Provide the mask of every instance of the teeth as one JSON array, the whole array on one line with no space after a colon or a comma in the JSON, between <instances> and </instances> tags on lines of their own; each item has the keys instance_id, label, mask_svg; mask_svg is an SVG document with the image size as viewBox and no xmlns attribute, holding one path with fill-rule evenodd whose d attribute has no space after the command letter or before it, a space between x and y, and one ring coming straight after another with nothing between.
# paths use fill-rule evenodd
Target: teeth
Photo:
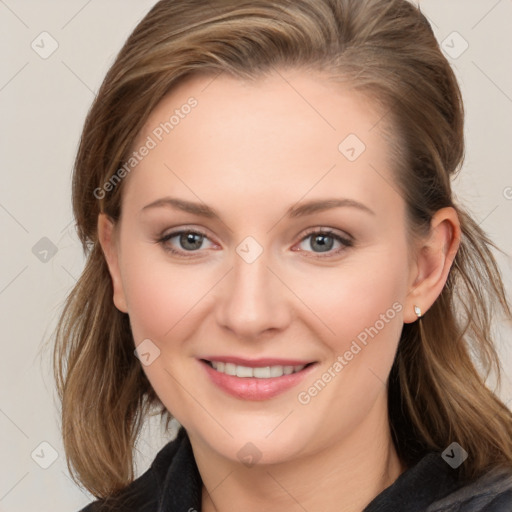
<instances>
[{"instance_id":1,"label":"teeth","mask_svg":"<svg viewBox=\"0 0 512 512\"><path fill-rule=\"evenodd\" d=\"M271 367L270 368L270 377L278 377L282 376L283 372L280 366L273 366Z\"/></svg>"},{"instance_id":2,"label":"teeth","mask_svg":"<svg viewBox=\"0 0 512 512\"><path fill-rule=\"evenodd\" d=\"M252 367L241 366L230 363L218 362L211 362L212 367L218 372L233 376L244 378L253 377L265 379L275 377L280 377L284 375L289 375L301 371L306 365L288 366L282 366Z\"/></svg>"},{"instance_id":3,"label":"teeth","mask_svg":"<svg viewBox=\"0 0 512 512\"><path fill-rule=\"evenodd\" d=\"M252 370L253 376L259 378L270 378L271 374L271 367L257 367ZM275 376L279 376L281 375L277 375Z\"/></svg>"},{"instance_id":4,"label":"teeth","mask_svg":"<svg viewBox=\"0 0 512 512\"><path fill-rule=\"evenodd\" d=\"M225 367L223 373L234 376L236 375L236 365L235 365L231 363L225 363Z\"/></svg>"},{"instance_id":5,"label":"teeth","mask_svg":"<svg viewBox=\"0 0 512 512\"><path fill-rule=\"evenodd\" d=\"M237 364L236 369L236 376L239 377L253 377L253 369L249 367L239 366Z\"/></svg>"},{"instance_id":6,"label":"teeth","mask_svg":"<svg viewBox=\"0 0 512 512\"><path fill-rule=\"evenodd\" d=\"M292 366L284 366L283 369L285 375L289 375L289 374L293 373L294 369L294 367Z\"/></svg>"}]
</instances>

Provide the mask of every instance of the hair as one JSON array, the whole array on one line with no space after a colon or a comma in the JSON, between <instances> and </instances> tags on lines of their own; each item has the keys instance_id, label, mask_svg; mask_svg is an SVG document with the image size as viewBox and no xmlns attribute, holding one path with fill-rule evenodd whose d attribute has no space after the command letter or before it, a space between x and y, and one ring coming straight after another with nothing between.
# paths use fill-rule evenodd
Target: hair
<instances>
[{"instance_id":1,"label":"hair","mask_svg":"<svg viewBox=\"0 0 512 512\"><path fill-rule=\"evenodd\" d=\"M461 243L441 294L420 321L404 325L388 383L389 423L398 455L409 467L430 451L442 451L454 440L470 454L460 469L468 479L496 467L512 467L512 413L485 384L490 374L500 377L500 363L493 341L493 317L512 318L512 314L493 250L498 249L469 214L453 200L450 180L460 169L464 156L464 109L455 74L441 51L427 19L416 6L403 0L161 0L151 9L129 37L108 72L86 118L74 166L72 198L77 231L87 257L84 272L68 296L55 335L54 372L62 410L62 430L67 463L73 478L98 498L112 496L134 480L133 457L134 447L146 418L156 410L168 422L172 417L154 392L135 354L129 317L114 307L112 282L98 238L97 223L99 213L107 213L114 221L120 218L123 181L98 200L94 191L108 181L129 157L133 144L149 115L162 98L187 76L225 73L248 81L280 69L306 69L326 73L383 106L387 123L394 128L393 147L396 183L407 206L407 225L412 237L427 233L434 213L442 207L455 207L461 226Z\"/></svg>"}]
</instances>

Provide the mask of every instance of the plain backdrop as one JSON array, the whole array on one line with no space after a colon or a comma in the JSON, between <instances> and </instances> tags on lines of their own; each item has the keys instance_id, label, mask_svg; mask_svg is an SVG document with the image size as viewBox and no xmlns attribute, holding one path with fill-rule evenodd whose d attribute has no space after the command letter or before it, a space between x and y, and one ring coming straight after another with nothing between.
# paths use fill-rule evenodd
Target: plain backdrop
<instances>
[{"instance_id":1,"label":"plain backdrop","mask_svg":"<svg viewBox=\"0 0 512 512\"><path fill-rule=\"evenodd\" d=\"M2 59L0 69L0 226L1 244L0 287L0 312L3 325L0 364L0 512L73 512L86 505L92 497L72 483L66 465L59 427L59 409L50 367L50 351L43 346L49 340L64 299L82 271L84 259L74 231L70 203L70 181L72 165L85 115L105 74L128 34L156 1L152 0L0 0L0 39ZM508 0L425 0L420 3L460 80L467 112L466 129L467 154L463 170L454 184L458 199L468 207L483 228L505 252L497 257L510 292L512 279L512 231L510 225L512 215L512 71L509 60L512 48L512 2ZM506 374L499 394L504 401L512 405L512 374L511 325L497 324L499 348ZM162 434L156 422L148 427L138 445L137 474L141 474L171 434Z\"/></svg>"}]
</instances>

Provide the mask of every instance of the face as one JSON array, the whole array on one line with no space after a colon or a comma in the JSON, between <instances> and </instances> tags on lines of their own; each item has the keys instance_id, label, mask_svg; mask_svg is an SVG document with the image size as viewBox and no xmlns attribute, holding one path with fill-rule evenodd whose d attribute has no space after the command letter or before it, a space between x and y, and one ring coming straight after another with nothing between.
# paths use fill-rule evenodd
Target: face
<instances>
[{"instance_id":1,"label":"face","mask_svg":"<svg viewBox=\"0 0 512 512\"><path fill-rule=\"evenodd\" d=\"M387 380L407 310L413 309L408 297L412 275L407 241L404 202L396 190L387 146L378 129L382 113L369 100L322 78L296 69L249 82L226 76L189 78L169 94L152 113L133 148L137 149L146 144L149 150L125 180L121 218L114 228L114 253L109 262L114 284L116 306L129 314L135 345L143 344L147 364L142 366L161 401L188 431L192 440L235 462L243 456L246 443L253 443L262 462L288 461L322 451L347 438L385 410Z\"/></svg>"}]
</instances>

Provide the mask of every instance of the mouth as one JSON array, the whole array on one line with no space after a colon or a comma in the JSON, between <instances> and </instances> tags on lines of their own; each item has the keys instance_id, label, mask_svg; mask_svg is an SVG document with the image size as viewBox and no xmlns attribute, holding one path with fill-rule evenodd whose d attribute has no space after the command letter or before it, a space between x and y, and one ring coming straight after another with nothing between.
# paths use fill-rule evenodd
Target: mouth
<instances>
[{"instance_id":1,"label":"mouth","mask_svg":"<svg viewBox=\"0 0 512 512\"><path fill-rule=\"evenodd\" d=\"M298 365L280 365L258 366L245 366L227 362L202 360L217 372L227 375L234 376L241 378L256 378L263 379L276 378L297 373L315 363L310 363Z\"/></svg>"},{"instance_id":2,"label":"mouth","mask_svg":"<svg viewBox=\"0 0 512 512\"><path fill-rule=\"evenodd\" d=\"M248 401L261 401L273 398L295 387L305 379L318 364L318 362L308 362L297 360L267 359L249 361L242 359L228 357L224 358L199 359L197 360L204 369L210 380L217 388L233 397Z\"/></svg>"}]
</instances>

